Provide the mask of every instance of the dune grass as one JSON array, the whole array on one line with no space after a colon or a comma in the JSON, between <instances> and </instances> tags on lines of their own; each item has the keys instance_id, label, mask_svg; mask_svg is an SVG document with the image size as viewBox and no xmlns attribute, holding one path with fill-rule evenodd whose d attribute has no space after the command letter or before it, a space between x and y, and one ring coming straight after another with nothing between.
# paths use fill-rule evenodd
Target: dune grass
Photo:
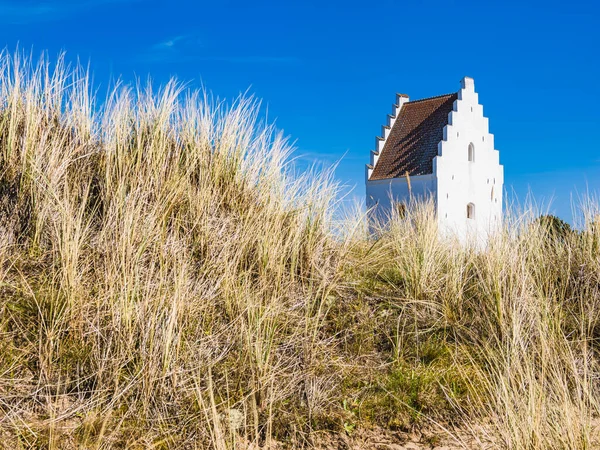
<instances>
[{"instance_id":1,"label":"dune grass","mask_svg":"<svg viewBox=\"0 0 600 450\"><path fill-rule=\"evenodd\" d=\"M242 445L312 447L319 433L352 433L373 426L395 431L427 427L471 429L475 438L506 449L585 449L597 446L598 384L598 321L600 309L600 228L591 212L582 231L558 234L526 215L508 217L503 230L484 251L438 239L432 204L416 204L373 239L365 231L364 214L355 214L340 227L333 219L338 189L330 173L295 174L288 162L292 146L272 125L260 122L259 102L242 97L227 105L202 92L189 92L173 81L160 89L119 86L99 105L84 70L5 54L0 55L0 448L204 448L227 449Z\"/></svg>"}]
</instances>

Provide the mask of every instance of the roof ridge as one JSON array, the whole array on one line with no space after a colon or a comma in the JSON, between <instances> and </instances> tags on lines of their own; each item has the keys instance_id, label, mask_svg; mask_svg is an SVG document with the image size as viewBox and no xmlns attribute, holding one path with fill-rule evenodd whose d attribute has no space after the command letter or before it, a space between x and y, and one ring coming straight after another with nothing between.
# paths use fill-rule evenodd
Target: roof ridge
<instances>
[{"instance_id":1,"label":"roof ridge","mask_svg":"<svg viewBox=\"0 0 600 450\"><path fill-rule=\"evenodd\" d=\"M456 92L451 92L453 93L449 93L435 96L423 98L422 99L414 100L408 102L405 104L413 103L417 103L423 101L441 98L442 97L447 97L459 94Z\"/></svg>"}]
</instances>

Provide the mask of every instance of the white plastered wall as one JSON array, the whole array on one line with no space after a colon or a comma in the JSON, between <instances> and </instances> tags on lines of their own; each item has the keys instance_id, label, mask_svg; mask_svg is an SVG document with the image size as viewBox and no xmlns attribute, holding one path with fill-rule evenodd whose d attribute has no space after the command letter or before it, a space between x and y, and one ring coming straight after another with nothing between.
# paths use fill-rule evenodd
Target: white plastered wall
<instances>
[{"instance_id":1,"label":"white plastered wall","mask_svg":"<svg viewBox=\"0 0 600 450\"><path fill-rule=\"evenodd\" d=\"M473 79L466 77L461 81L461 89L450 113L448 124L444 129L444 137L438 146L438 156L434 158L433 168L437 183L436 194L437 216L442 233L456 235L461 241L474 240L484 245L489 235L495 231L501 222L503 194L503 167L499 163L499 152L494 149L494 137L489 132L488 120L483 114L483 108L478 101L478 95L475 91ZM467 206L471 202L474 206L474 218L467 218ZM474 145L474 161L469 161L469 144Z\"/></svg>"},{"instance_id":2,"label":"white plastered wall","mask_svg":"<svg viewBox=\"0 0 600 450\"><path fill-rule=\"evenodd\" d=\"M392 207L393 202L408 202L411 195L418 199L426 199L432 196L435 198L435 190L436 182L434 174L428 174L430 175L410 176L410 190L406 177L385 179L381 180L371 180L367 182L366 191L366 200L367 208L371 213L371 217L381 221L388 218Z\"/></svg>"}]
</instances>

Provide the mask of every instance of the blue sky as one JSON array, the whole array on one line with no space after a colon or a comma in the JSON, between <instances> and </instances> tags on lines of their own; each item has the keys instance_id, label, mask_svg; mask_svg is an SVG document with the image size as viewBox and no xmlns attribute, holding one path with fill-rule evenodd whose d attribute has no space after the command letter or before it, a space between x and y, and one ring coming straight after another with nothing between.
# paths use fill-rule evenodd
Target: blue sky
<instances>
[{"instance_id":1,"label":"blue sky","mask_svg":"<svg viewBox=\"0 0 600 450\"><path fill-rule=\"evenodd\" d=\"M352 197L364 198L364 166L398 91L415 99L456 91L463 76L473 77L505 168L506 187L523 199L529 189L542 204L553 198L552 211L571 221L570 197L600 190L600 26L600 8L594 0L550 1L360 1L241 1L47 0L0 0L0 47L47 50L51 57L66 50L67 59L89 61L96 83L105 86L111 78L120 77L126 81L150 75L159 84L174 76L194 87L204 86L220 97L231 98L247 90L263 100L269 117L296 142L299 165L338 163L336 178L353 189Z\"/></svg>"}]
</instances>

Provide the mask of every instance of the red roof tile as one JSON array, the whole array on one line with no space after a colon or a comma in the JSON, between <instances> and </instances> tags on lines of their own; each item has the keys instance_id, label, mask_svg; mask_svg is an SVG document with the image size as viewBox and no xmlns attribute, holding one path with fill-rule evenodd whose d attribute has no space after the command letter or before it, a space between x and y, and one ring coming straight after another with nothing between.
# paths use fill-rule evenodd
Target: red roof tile
<instances>
[{"instance_id":1,"label":"red roof tile","mask_svg":"<svg viewBox=\"0 0 600 450\"><path fill-rule=\"evenodd\" d=\"M457 98L458 94L454 93L405 103L401 108L400 113L391 130L369 180L376 180L406 176L407 171L411 176L429 174L433 173L433 159L438 153L438 143L443 139L443 127L448 124L448 115L453 108L453 103Z\"/></svg>"}]
</instances>

